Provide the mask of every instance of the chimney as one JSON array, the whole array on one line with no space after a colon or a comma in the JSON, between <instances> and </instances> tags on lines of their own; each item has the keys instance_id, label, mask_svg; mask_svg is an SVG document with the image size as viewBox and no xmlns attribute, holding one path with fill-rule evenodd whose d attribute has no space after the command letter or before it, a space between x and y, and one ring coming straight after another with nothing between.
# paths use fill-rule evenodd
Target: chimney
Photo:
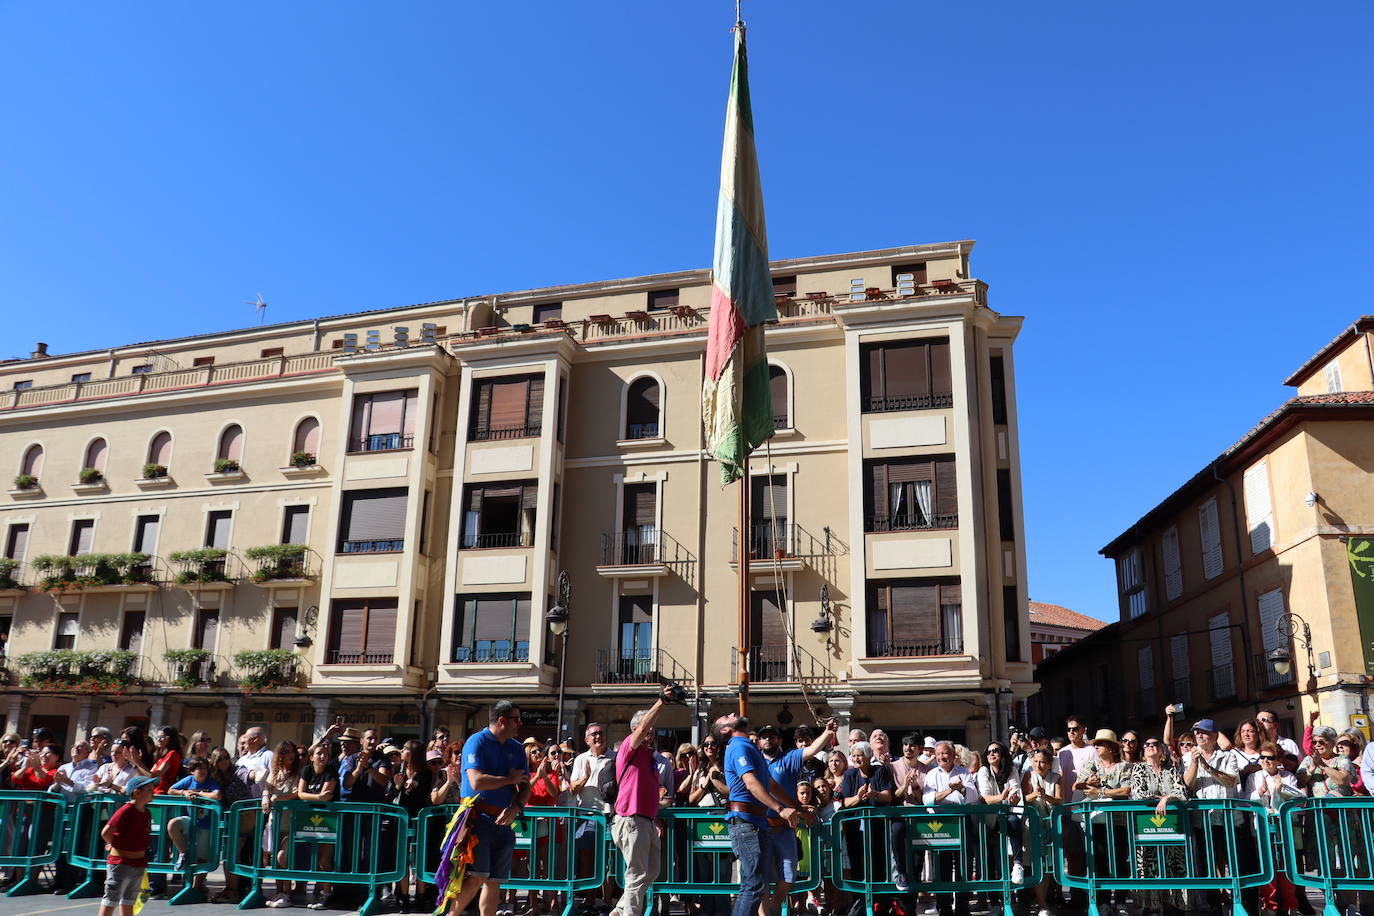
<instances>
[{"instance_id":1,"label":"chimney","mask_svg":"<svg viewBox=\"0 0 1374 916\"><path fill-rule=\"evenodd\" d=\"M35 349L31 354L30 359L48 358L48 354L47 349L49 344L42 342L36 342Z\"/></svg>"}]
</instances>

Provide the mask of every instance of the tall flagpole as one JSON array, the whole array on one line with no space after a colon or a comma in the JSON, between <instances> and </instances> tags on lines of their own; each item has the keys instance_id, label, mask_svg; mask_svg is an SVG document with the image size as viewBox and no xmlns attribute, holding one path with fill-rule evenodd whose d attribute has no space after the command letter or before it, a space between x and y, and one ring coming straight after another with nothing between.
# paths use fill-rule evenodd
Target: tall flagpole
<instances>
[{"instance_id":1,"label":"tall flagpole","mask_svg":"<svg viewBox=\"0 0 1374 916\"><path fill-rule=\"evenodd\" d=\"M749 578L751 543L749 523L749 457L746 451L741 463L741 476L739 482L739 522L740 526L739 557L739 716L748 716L748 706L750 675L750 597Z\"/></svg>"}]
</instances>

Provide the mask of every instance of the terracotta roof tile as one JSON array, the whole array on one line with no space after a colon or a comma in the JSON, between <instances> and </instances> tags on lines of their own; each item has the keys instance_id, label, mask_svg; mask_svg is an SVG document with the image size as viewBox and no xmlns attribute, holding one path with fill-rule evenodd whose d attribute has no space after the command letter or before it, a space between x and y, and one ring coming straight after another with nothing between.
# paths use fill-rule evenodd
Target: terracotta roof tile
<instances>
[{"instance_id":1,"label":"terracotta roof tile","mask_svg":"<svg viewBox=\"0 0 1374 916\"><path fill-rule=\"evenodd\" d=\"M1106 622L1079 613L1059 605L1044 603L1030 600L1028 612L1031 622L1043 625L1096 631L1108 625Z\"/></svg>"}]
</instances>

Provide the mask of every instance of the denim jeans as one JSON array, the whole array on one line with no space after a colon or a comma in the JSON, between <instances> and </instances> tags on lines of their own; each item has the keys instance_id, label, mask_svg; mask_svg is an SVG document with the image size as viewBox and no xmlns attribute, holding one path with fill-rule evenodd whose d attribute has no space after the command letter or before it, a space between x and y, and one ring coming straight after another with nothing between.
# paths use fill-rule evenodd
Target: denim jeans
<instances>
[{"instance_id":1,"label":"denim jeans","mask_svg":"<svg viewBox=\"0 0 1374 916\"><path fill-rule=\"evenodd\" d=\"M741 887L733 905L732 916L754 916L766 891L771 872L772 845L762 837L762 829L740 818L731 818L728 822L731 846L739 864Z\"/></svg>"}]
</instances>

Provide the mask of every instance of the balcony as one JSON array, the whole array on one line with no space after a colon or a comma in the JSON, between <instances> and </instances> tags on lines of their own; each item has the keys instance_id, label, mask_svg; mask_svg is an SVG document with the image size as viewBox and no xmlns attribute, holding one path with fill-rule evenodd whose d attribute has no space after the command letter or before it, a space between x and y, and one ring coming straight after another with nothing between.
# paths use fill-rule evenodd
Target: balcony
<instances>
[{"instance_id":1,"label":"balcony","mask_svg":"<svg viewBox=\"0 0 1374 916\"><path fill-rule=\"evenodd\" d=\"M915 512L915 513L878 516L866 516L865 521L865 531L870 533L921 530L946 530L958 528L958 514L926 514Z\"/></svg>"},{"instance_id":2,"label":"balcony","mask_svg":"<svg viewBox=\"0 0 1374 916\"><path fill-rule=\"evenodd\" d=\"M20 591L25 590L26 572L23 564L11 559L0 558L0 593Z\"/></svg>"},{"instance_id":3,"label":"balcony","mask_svg":"<svg viewBox=\"0 0 1374 916\"><path fill-rule=\"evenodd\" d=\"M31 565L38 578L35 586L38 590L51 592L86 591L105 589L150 590L156 587L152 556L140 553L118 554L92 554L72 555L42 555L34 557Z\"/></svg>"},{"instance_id":4,"label":"balcony","mask_svg":"<svg viewBox=\"0 0 1374 916\"><path fill-rule=\"evenodd\" d=\"M15 665L22 671L21 686L44 690L56 690L95 694L120 694L126 691L137 678L135 672L139 659L137 653L122 650L82 651L65 649L25 653L14 659Z\"/></svg>"},{"instance_id":5,"label":"balcony","mask_svg":"<svg viewBox=\"0 0 1374 916\"><path fill-rule=\"evenodd\" d=\"M751 574L798 571L804 567L803 559L830 555L832 550L828 527L824 539L816 538L798 524L782 521L770 520L751 524L748 544ZM739 560L739 528L732 528L731 569L737 569Z\"/></svg>"},{"instance_id":6,"label":"balcony","mask_svg":"<svg viewBox=\"0 0 1374 916\"><path fill-rule=\"evenodd\" d=\"M602 576L618 577L629 576L662 576L667 574L669 565L690 559L684 548L668 535L653 525L643 525L601 534L601 561L597 568Z\"/></svg>"},{"instance_id":7,"label":"balcony","mask_svg":"<svg viewBox=\"0 0 1374 916\"><path fill-rule=\"evenodd\" d=\"M350 454L384 451L409 450L413 448L414 435L409 434L395 433L372 434L359 438L349 439L348 450Z\"/></svg>"},{"instance_id":8,"label":"balcony","mask_svg":"<svg viewBox=\"0 0 1374 916\"><path fill-rule=\"evenodd\" d=\"M404 539L375 539L371 540L350 540L341 542L338 553L343 554L370 553L387 553L402 552L404 548Z\"/></svg>"},{"instance_id":9,"label":"balcony","mask_svg":"<svg viewBox=\"0 0 1374 916\"><path fill-rule=\"evenodd\" d=\"M1252 671L1256 680L1255 688L1260 691L1277 689L1291 686L1297 683L1296 674L1294 668L1290 666L1289 673L1281 675L1276 672L1264 653L1252 655Z\"/></svg>"},{"instance_id":10,"label":"balcony","mask_svg":"<svg viewBox=\"0 0 1374 916\"><path fill-rule=\"evenodd\" d=\"M455 646L453 663L529 663L529 647L527 642L522 641L511 644L505 640L494 645L479 645L475 647L465 645Z\"/></svg>"},{"instance_id":11,"label":"balcony","mask_svg":"<svg viewBox=\"0 0 1374 916\"><path fill-rule=\"evenodd\" d=\"M913 641L909 640L895 641L876 639L870 642L868 657L907 658L959 655L963 654L962 633L952 633L935 639Z\"/></svg>"},{"instance_id":12,"label":"balcony","mask_svg":"<svg viewBox=\"0 0 1374 916\"><path fill-rule=\"evenodd\" d=\"M836 679L827 667L818 659L801 649L791 646L780 645L776 646L750 646L747 652L750 683L815 683L832 681ZM733 683L739 683L739 648L732 648L731 677Z\"/></svg>"},{"instance_id":13,"label":"balcony","mask_svg":"<svg viewBox=\"0 0 1374 916\"><path fill-rule=\"evenodd\" d=\"M597 649L597 683L607 685L657 685L668 682L681 683L691 681L691 674L667 652L660 649L620 652L604 649Z\"/></svg>"},{"instance_id":14,"label":"balcony","mask_svg":"<svg viewBox=\"0 0 1374 916\"><path fill-rule=\"evenodd\" d=\"M218 675L226 666L220 664L213 652L205 649L175 649L164 652L164 660L168 663L167 679L169 684L184 689L191 689L216 686L218 679Z\"/></svg>"},{"instance_id":15,"label":"balcony","mask_svg":"<svg viewBox=\"0 0 1374 916\"><path fill-rule=\"evenodd\" d=\"M241 689L248 693L298 685L298 658L292 650L285 649L246 651L237 652L233 659L234 665L239 673L236 679Z\"/></svg>"},{"instance_id":16,"label":"balcony","mask_svg":"<svg viewBox=\"0 0 1374 916\"><path fill-rule=\"evenodd\" d=\"M248 548L244 555L254 566L249 578L256 584L296 585L314 578L312 555L304 545L286 544L282 545L265 545Z\"/></svg>"},{"instance_id":17,"label":"balcony","mask_svg":"<svg viewBox=\"0 0 1374 916\"><path fill-rule=\"evenodd\" d=\"M931 393L931 394L900 397L869 397L864 400L864 413L871 413L948 408L953 406L953 393Z\"/></svg>"},{"instance_id":18,"label":"balcony","mask_svg":"<svg viewBox=\"0 0 1374 916\"><path fill-rule=\"evenodd\" d=\"M1235 698L1237 693L1235 673L1232 664L1213 666L1208 673L1209 699L1214 702Z\"/></svg>"},{"instance_id":19,"label":"balcony","mask_svg":"<svg viewBox=\"0 0 1374 916\"><path fill-rule=\"evenodd\" d=\"M470 441L491 441L534 437L541 436L542 426L539 422L525 425L494 427L475 427L470 436Z\"/></svg>"},{"instance_id":20,"label":"balcony","mask_svg":"<svg viewBox=\"0 0 1374 916\"><path fill-rule=\"evenodd\" d=\"M524 531L522 532L502 532L486 533L466 532L462 535L461 549L520 548L533 547L533 531Z\"/></svg>"},{"instance_id":21,"label":"balcony","mask_svg":"<svg viewBox=\"0 0 1374 916\"><path fill-rule=\"evenodd\" d=\"M201 589L224 589L233 587L238 576L237 564L226 550L219 548L204 548L194 550L180 551L170 554L169 559L178 569L173 581L180 586Z\"/></svg>"},{"instance_id":22,"label":"balcony","mask_svg":"<svg viewBox=\"0 0 1374 916\"><path fill-rule=\"evenodd\" d=\"M327 664L336 665L389 665L393 663L393 652L348 652L332 649L327 654Z\"/></svg>"}]
</instances>

